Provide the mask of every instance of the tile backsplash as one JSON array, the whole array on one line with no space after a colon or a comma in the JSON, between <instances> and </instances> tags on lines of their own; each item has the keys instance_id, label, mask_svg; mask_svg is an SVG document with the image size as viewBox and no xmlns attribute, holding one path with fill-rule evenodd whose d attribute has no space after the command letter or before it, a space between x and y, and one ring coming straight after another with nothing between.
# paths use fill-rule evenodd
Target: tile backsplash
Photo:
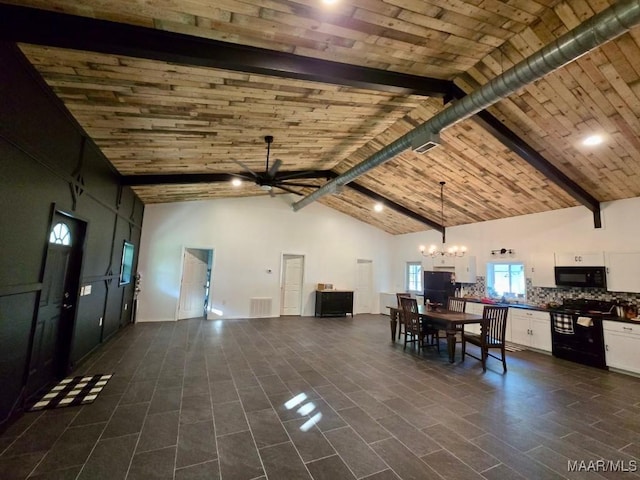
<instances>
[{"instance_id":1,"label":"tile backsplash","mask_svg":"<svg viewBox=\"0 0 640 480\"><path fill-rule=\"evenodd\" d=\"M635 305L640 305L640 294L635 293L613 292L601 289L585 288L554 288L536 287L532 285L531 279L526 278L526 304L540 305L552 302L562 303L564 298L572 298L570 299L584 298L625 303ZM486 296L486 278L478 276L475 284L464 284L464 294L468 296L479 297L481 298Z\"/></svg>"}]
</instances>

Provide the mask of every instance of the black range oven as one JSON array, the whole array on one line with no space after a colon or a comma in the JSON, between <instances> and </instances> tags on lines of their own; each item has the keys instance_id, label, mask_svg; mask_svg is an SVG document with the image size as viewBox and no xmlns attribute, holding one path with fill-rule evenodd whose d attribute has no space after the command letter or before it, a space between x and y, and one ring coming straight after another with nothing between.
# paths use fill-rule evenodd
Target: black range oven
<instances>
[{"instance_id":1,"label":"black range oven","mask_svg":"<svg viewBox=\"0 0 640 480\"><path fill-rule=\"evenodd\" d=\"M603 317L611 316L615 306L610 302L584 299L565 300L561 308L551 313L552 352L554 356L593 367L606 369L604 338L602 324Z\"/></svg>"}]
</instances>

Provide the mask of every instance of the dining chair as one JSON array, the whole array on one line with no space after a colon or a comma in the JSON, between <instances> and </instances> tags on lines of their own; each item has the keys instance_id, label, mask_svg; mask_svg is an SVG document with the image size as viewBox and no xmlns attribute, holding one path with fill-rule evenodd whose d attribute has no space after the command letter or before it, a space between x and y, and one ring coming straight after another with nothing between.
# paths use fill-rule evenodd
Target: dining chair
<instances>
[{"instance_id":1,"label":"dining chair","mask_svg":"<svg viewBox=\"0 0 640 480\"><path fill-rule=\"evenodd\" d=\"M447 303L447 310L457 312L463 312L465 311L466 299L464 298L453 297L449 297Z\"/></svg>"},{"instance_id":2,"label":"dining chair","mask_svg":"<svg viewBox=\"0 0 640 480\"><path fill-rule=\"evenodd\" d=\"M486 370L487 357L489 356L502 361L503 367L503 372L507 372L505 349L505 337L508 311L508 307L492 306L485 306L484 308L480 334L476 334L462 331L462 361L468 355L481 361L484 373ZM480 358L471 354L466 351L466 343L470 343L479 347L481 352ZM499 349L501 353L501 358L488 352L491 349Z\"/></svg>"},{"instance_id":3,"label":"dining chair","mask_svg":"<svg viewBox=\"0 0 640 480\"><path fill-rule=\"evenodd\" d=\"M418 310L417 299L408 297L400 297L405 326L405 334L404 349L408 343L417 343L419 349L425 346L435 346L440 352L439 344L434 336L434 329L423 322ZM423 343L426 338L428 343Z\"/></svg>"},{"instance_id":4,"label":"dining chair","mask_svg":"<svg viewBox=\"0 0 640 480\"><path fill-rule=\"evenodd\" d=\"M447 311L458 312L464 313L465 309L466 303L466 298L453 297L449 297L447 301ZM456 343L461 343L462 339L462 333L464 329L464 325L461 325L455 328L456 334ZM438 337L438 341L441 339Z\"/></svg>"},{"instance_id":5,"label":"dining chair","mask_svg":"<svg viewBox=\"0 0 640 480\"><path fill-rule=\"evenodd\" d=\"M401 303L401 298L411 298L411 294L410 293L402 292L398 292L400 293L396 293L397 303L397 305L400 310L399 314L398 315L399 324L398 331L398 340L400 339L404 322L403 313Z\"/></svg>"}]
</instances>

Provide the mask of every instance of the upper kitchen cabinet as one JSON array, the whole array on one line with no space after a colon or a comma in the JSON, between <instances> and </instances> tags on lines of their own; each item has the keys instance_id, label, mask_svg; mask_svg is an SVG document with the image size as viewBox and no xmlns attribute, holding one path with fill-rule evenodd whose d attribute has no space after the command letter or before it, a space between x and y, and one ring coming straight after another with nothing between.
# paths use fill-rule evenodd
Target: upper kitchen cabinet
<instances>
[{"instance_id":1,"label":"upper kitchen cabinet","mask_svg":"<svg viewBox=\"0 0 640 480\"><path fill-rule=\"evenodd\" d=\"M464 256L462 257L455 257L454 262L455 275L455 279L457 283L476 283L476 256Z\"/></svg>"},{"instance_id":2,"label":"upper kitchen cabinet","mask_svg":"<svg viewBox=\"0 0 640 480\"><path fill-rule=\"evenodd\" d=\"M605 255L605 264L607 271L607 291L624 292L640 293L640 252L607 252Z\"/></svg>"},{"instance_id":3,"label":"upper kitchen cabinet","mask_svg":"<svg viewBox=\"0 0 640 480\"><path fill-rule=\"evenodd\" d=\"M585 253L577 252L567 252L565 253L555 253L555 266L604 266L604 252L589 252Z\"/></svg>"},{"instance_id":4,"label":"upper kitchen cabinet","mask_svg":"<svg viewBox=\"0 0 640 480\"><path fill-rule=\"evenodd\" d=\"M539 287L556 288L554 271L555 263L555 257L553 253L541 253L535 252L530 255L528 264L527 265L527 275L532 281L533 286Z\"/></svg>"},{"instance_id":5,"label":"upper kitchen cabinet","mask_svg":"<svg viewBox=\"0 0 640 480\"><path fill-rule=\"evenodd\" d=\"M444 255L438 255L434 257L426 256L423 260L423 271L431 271L443 269L444 270L450 269L450 271L453 271L455 267L455 258L450 256Z\"/></svg>"}]
</instances>

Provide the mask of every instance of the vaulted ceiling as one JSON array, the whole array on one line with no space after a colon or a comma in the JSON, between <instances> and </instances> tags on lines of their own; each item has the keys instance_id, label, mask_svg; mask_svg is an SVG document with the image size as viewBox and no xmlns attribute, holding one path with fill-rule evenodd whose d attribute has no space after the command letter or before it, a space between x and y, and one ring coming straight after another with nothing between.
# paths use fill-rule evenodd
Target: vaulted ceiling
<instances>
[{"instance_id":1,"label":"vaulted ceiling","mask_svg":"<svg viewBox=\"0 0 640 480\"><path fill-rule=\"evenodd\" d=\"M0 4L0 38L15 42L95 143L146 204L261 194L265 202L274 200L250 180L233 188L228 174L246 174L238 161L255 171L264 171L267 152L264 137L272 134L271 159L283 160L280 172L317 171L316 178L299 180L303 184L319 185L354 166L447 107L450 101L474 90L613 3L603 0L339 0L331 7L318 0L216 0L27 0ZM338 192L320 199L321 203L393 234L421 231L440 224L440 181L445 181L445 227L490 220L612 200L640 196L640 28L636 28L502 100L482 113L441 131L441 145L421 155L409 150L368 172ZM582 145L582 139L598 132L605 141L594 148ZM373 202L382 200L386 207L381 213L372 211ZM295 187L306 195L314 188ZM9 5L39 9L36 13Z\"/></svg>"}]
</instances>

